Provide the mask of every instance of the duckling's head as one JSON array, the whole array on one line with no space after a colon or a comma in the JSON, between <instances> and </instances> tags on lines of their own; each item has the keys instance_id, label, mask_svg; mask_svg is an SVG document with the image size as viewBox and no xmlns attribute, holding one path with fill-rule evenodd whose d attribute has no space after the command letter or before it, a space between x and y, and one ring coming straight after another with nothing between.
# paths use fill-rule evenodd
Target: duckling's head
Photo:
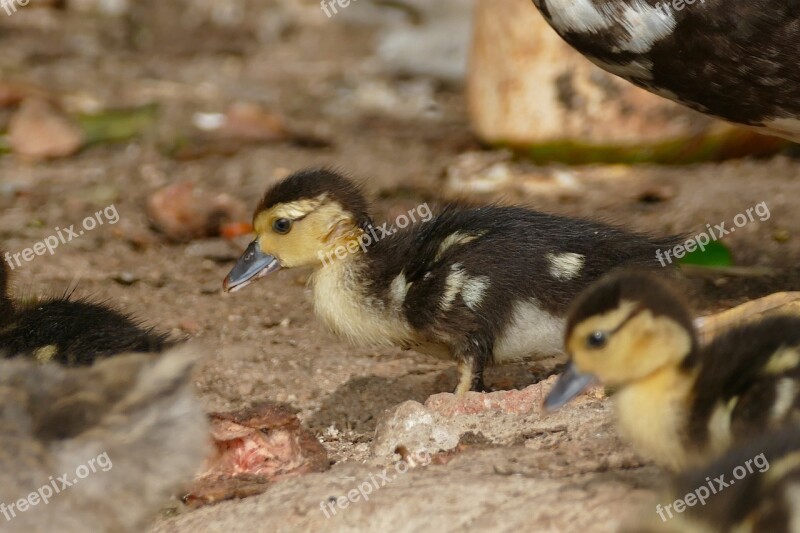
<instances>
[{"instance_id":1,"label":"duckling's head","mask_svg":"<svg viewBox=\"0 0 800 533\"><path fill-rule=\"evenodd\" d=\"M327 253L341 245L345 246L349 253L358 253L351 244L371 225L367 202L360 188L347 178L333 171L324 169L311 169L292 174L269 189L261 200L254 214L253 225L256 237L223 282L225 290L230 292L243 288L250 283L282 268L323 265Z\"/></svg>"},{"instance_id":2,"label":"duckling's head","mask_svg":"<svg viewBox=\"0 0 800 533\"><path fill-rule=\"evenodd\" d=\"M671 289L651 275L639 272L624 271L606 276L577 297L567 320L565 348L569 358L568 366L545 401L546 408L554 409L566 403L595 380L607 385L623 387L669 366L679 366L687 356L695 350L697 343L691 316L686 305Z\"/></svg>"}]
</instances>

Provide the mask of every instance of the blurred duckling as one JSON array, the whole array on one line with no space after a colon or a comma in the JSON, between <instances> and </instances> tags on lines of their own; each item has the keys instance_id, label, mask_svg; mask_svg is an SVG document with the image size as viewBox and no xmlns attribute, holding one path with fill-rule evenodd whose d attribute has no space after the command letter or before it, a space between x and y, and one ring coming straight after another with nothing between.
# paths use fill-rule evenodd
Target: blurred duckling
<instances>
[{"instance_id":1,"label":"blurred duckling","mask_svg":"<svg viewBox=\"0 0 800 533\"><path fill-rule=\"evenodd\" d=\"M449 206L435 215L425 203L397 220L401 228L375 225L370 215L367 201L357 185L331 170L315 169L295 173L269 189L254 212L255 238L223 283L226 291L235 291L278 269L307 266L316 268L312 278L315 312L333 332L358 344L398 346L458 360L461 373L456 393L485 390L482 374L486 365L560 354L564 312L572 298L588 284L612 268L625 264L656 266L656 249L671 246L672 239L654 239L598 223L546 214L520 207L485 206L481 207Z\"/></svg>"},{"instance_id":2,"label":"blurred duckling","mask_svg":"<svg viewBox=\"0 0 800 533\"><path fill-rule=\"evenodd\" d=\"M6 357L31 355L40 362L54 361L66 365L89 365L99 358L127 352L158 353L172 345L167 335L159 333L150 328L145 328L129 317L113 309L107 305L74 298L69 294L59 297L28 303L13 300L10 294L10 271L5 261L0 261L0 353ZM4 255L0 250L0 258Z\"/></svg>"},{"instance_id":3,"label":"blurred duckling","mask_svg":"<svg viewBox=\"0 0 800 533\"><path fill-rule=\"evenodd\" d=\"M567 367L545 401L546 408L555 409L567 402L595 380L617 389L614 397L620 430L641 453L672 469L678 469L718 456L734 443L752 434L797 418L800 387L800 317L775 316L729 329L701 348L688 308L670 288L650 275L639 272L619 272L606 277L577 298L566 325L565 346L570 359Z\"/></svg>"},{"instance_id":4,"label":"blurred duckling","mask_svg":"<svg viewBox=\"0 0 800 533\"><path fill-rule=\"evenodd\" d=\"M199 403L193 396L190 372L200 355L196 348L185 346L159 356L148 354L123 355L98 362L90 368L67 368L57 365L40 365L28 359L0 360L0 530L16 532L140 532L157 516L159 509L194 476L211 450L206 417Z\"/></svg>"},{"instance_id":5,"label":"blurred duckling","mask_svg":"<svg viewBox=\"0 0 800 533\"><path fill-rule=\"evenodd\" d=\"M654 509L650 507L641 519L642 524L622 530L640 533L644 531L658 532L737 533L749 532L800 533L800 428L793 425L756 437L747 443L736 447L717 460L700 469L682 473L674 479L667 499L661 499Z\"/></svg>"}]
</instances>

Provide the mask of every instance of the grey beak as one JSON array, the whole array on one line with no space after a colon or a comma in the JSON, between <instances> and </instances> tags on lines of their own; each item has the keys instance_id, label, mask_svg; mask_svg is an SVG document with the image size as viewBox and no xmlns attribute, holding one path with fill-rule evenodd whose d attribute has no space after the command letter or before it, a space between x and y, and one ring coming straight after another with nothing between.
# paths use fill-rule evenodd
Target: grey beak
<instances>
[{"instance_id":1,"label":"grey beak","mask_svg":"<svg viewBox=\"0 0 800 533\"><path fill-rule=\"evenodd\" d=\"M589 386L594 380L594 376L590 374L582 373L576 369L573 362L569 362L566 368L546 398L544 404L545 410L549 411L553 411L563 406Z\"/></svg>"},{"instance_id":2,"label":"grey beak","mask_svg":"<svg viewBox=\"0 0 800 533\"><path fill-rule=\"evenodd\" d=\"M223 289L227 292L234 292L243 288L256 280L280 269L281 265L277 258L262 252L257 241L253 241L247 248L223 282Z\"/></svg>"}]
</instances>

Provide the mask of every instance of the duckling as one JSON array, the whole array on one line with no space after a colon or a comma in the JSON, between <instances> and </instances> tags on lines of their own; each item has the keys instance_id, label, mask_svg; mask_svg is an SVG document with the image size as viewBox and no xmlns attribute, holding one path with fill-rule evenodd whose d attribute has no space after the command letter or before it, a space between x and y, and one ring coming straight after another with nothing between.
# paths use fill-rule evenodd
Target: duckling
<instances>
[{"instance_id":1,"label":"duckling","mask_svg":"<svg viewBox=\"0 0 800 533\"><path fill-rule=\"evenodd\" d=\"M347 178L330 170L312 169L293 174L269 189L254 212L255 238L223 283L225 290L234 291L282 268L309 266L315 268L312 279L315 312L333 332L355 343L413 348L423 353L457 359L461 373L456 393L485 390L482 376L486 364L559 354L565 308L578 292L606 271L623 264L656 266L656 249L668 246L674 239L654 239L598 223L541 213L520 207L450 205L435 215L426 204L396 220L402 228L375 225L370 215L367 202L360 188Z\"/></svg>"},{"instance_id":2,"label":"duckling","mask_svg":"<svg viewBox=\"0 0 800 533\"><path fill-rule=\"evenodd\" d=\"M126 352L160 352L173 344L167 336L142 326L129 317L103 304L91 302L85 299L75 299L69 294L32 303L14 302L9 292L10 272L6 263L0 260L0 354L9 357L32 354L38 361L53 361L66 365L91 365L96 359Z\"/></svg>"},{"instance_id":3,"label":"duckling","mask_svg":"<svg viewBox=\"0 0 800 533\"><path fill-rule=\"evenodd\" d=\"M145 530L163 505L191 480L211 451L208 423L200 403L192 396L191 369L203 355L196 347L186 346L160 354L125 354L99 361L92 367L65 368L59 365L41 365L29 359L0 360L0 475L0 530L13 532L136 532Z\"/></svg>"},{"instance_id":4,"label":"duckling","mask_svg":"<svg viewBox=\"0 0 800 533\"><path fill-rule=\"evenodd\" d=\"M642 518L645 527L639 526L625 531L696 532L725 532L763 531L787 533L799 531L800 495L797 490L800 479L800 427L791 426L761 435L731 450L719 459L700 469L682 473L673 481L668 500L659 502L654 513L651 507Z\"/></svg>"},{"instance_id":5,"label":"duckling","mask_svg":"<svg viewBox=\"0 0 800 533\"><path fill-rule=\"evenodd\" d=\"M644 272L618 272L604 278L577 298L567 321L565 346L569 359L568 365L545 401L545 408L559 408L595 380L617 389L614 398L620 430L639 452L673 470L718 456L734 443L752 434L797 418L800 387L800 318L792 316L774 316L731 328L715 337L709 344L701 347L687 306L668 286Z\"/></svg>"},{"instance_id":6,"label":"duckling","mask_svg":"<svg viewBox=\"0 0 800 533\"><path fill-rule=\"evenodd\" d=\"M800 141L800 73L797 68L797 47L800 42L800 3L794 0L753 0L749 2L733 2L722 0L583 0L532 0L545 19L565 41L601 68L651 92L708 114L795 141Z\"/></svg>"}]
</instances>

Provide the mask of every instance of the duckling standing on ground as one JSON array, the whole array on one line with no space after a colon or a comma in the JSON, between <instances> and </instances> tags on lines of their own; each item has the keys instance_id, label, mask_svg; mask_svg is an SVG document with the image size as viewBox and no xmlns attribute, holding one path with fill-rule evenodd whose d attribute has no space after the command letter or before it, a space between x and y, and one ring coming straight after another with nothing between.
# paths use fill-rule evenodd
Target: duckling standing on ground
<instances>
[{"instance_id":1,"label":"duckling standing on ground","mask_svg":"<svg viewBox=\"0 0 800 533\"><path fill-rule=\"evenodd\" d=\"M70 295L29 303L13 302L9 292L10 272L6 263L0 260L0 356L11 357L22 355L33 355L38 361L53 361L67 365L89 365L99 358L126 352L160 352L172 344L166 335L142 327L130 318L103 304L93 303L83 299L72 299ZM0 250L0 257L5 255Z\"/></svg>"},{"instance_id":2,"label":"duckling standing on ground","mask_svg":"<svg viewBox=\"0 0 800 533\"><path fill-rule=\"evenodd\" d=\"M483 373L485 365L559 354L564 312L571 299L585 286L609 270L623 264L656 266L655 250L673 245L673 239L653 239L598 223L545 214L519 207L484 206L475 208L452 206L435 215L424 205L419 208L420 221L404 229L376 232L364 195L351 181L331 171L315 169L296 173L270 188L254 212L256 238L224 281L226 291L235 291L278 269L305 266L316 267L312 280L316 313L335 333L359 344L412 347L423 353L454 358L459 362L460 378L456 393L484 390Z\"/></svg>"},{"instance_id":3,"label":"duckling standing on ground","mask_svg":"<svg viewBox=\"0 0 800 533\"><path fill-rule=\"evenodd\" d=\"M614 395L620 429L640 452L674 470L720 455L734 442L797 417L800 388L800 317L776 316L733 328L719 335L706 346L700 348L690 314L683 302L666 286L651 276L642 273L621 272L606 277L578 297L567 321L565 346L570 359L568 366L546 399L545 407L554 409L566 403L596 379L619 390Z\"/></svg>"}]
</instances>

